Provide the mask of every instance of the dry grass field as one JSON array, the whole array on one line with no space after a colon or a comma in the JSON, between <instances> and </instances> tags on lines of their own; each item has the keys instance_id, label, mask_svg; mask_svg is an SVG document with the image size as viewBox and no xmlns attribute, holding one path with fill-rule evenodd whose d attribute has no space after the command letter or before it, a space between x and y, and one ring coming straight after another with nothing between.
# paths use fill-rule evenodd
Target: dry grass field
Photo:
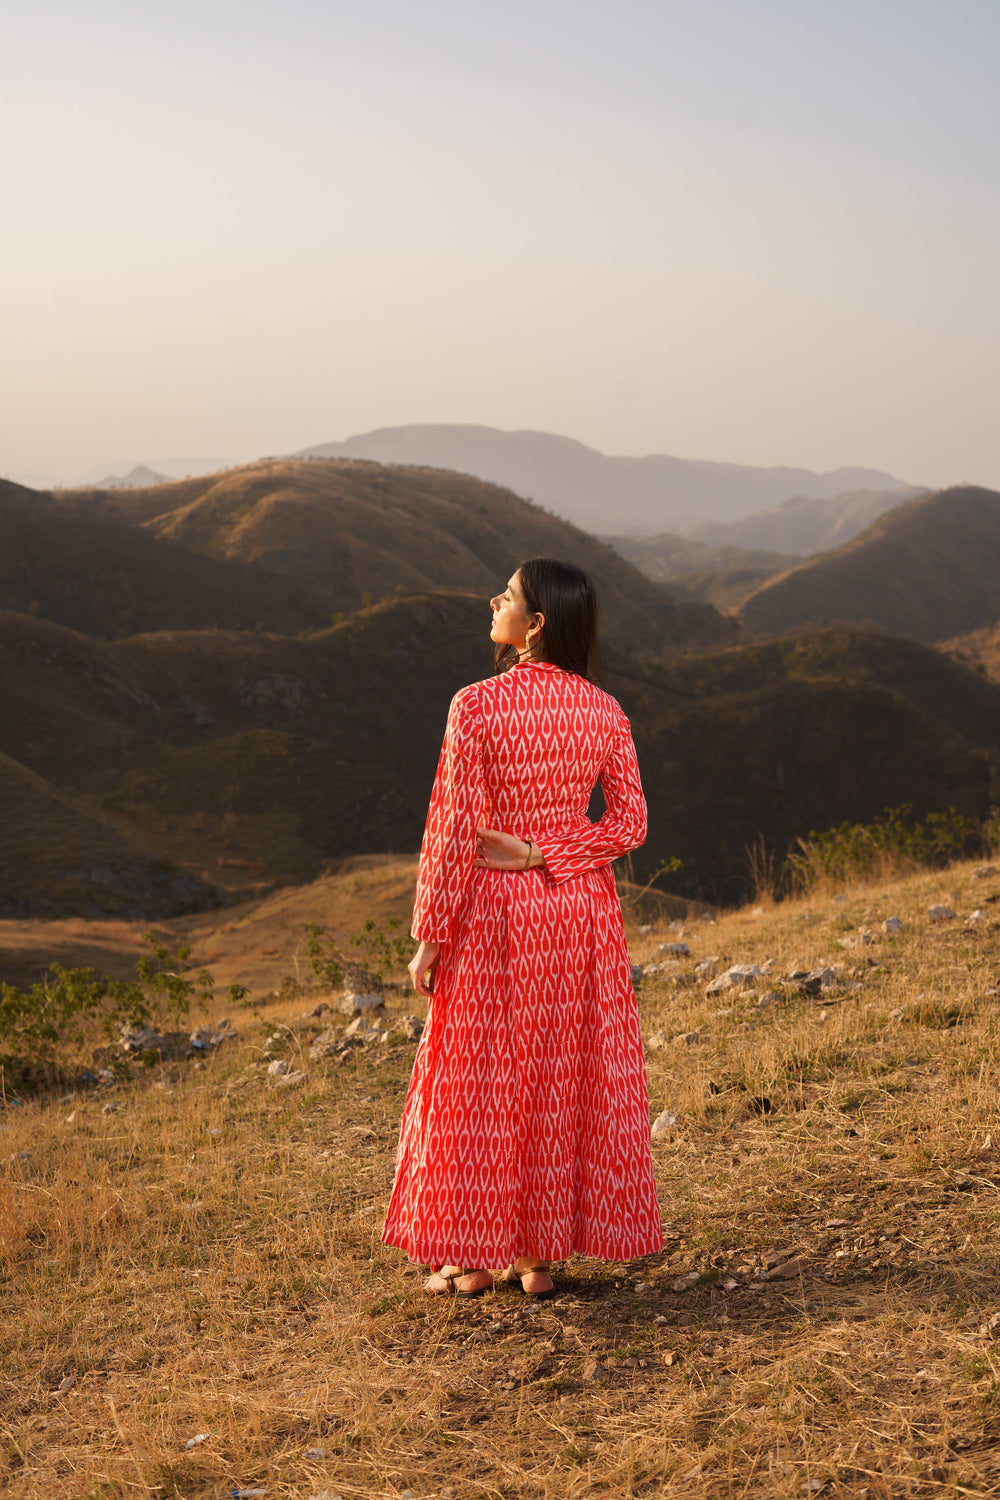
<instances>
[{"instance_id":1,"label":"dry grass field","mask_svg":"<svg viewBox=\"0 0 1000 1500\"><path fill-rule=\"evenodd\" d=\"M653 1141L667 1242L662 1256L622 1266L577 1259L556 1268L560 1297L539 1305L501 1288L473 1302L424 1297L421 1274L379 1243L396 1132L414 1047L397 1032L324 1063L308 1060L309 1040L334 1017L305 1017L315 1000L304 992L233 1014L240 1036L207 1058L141 1068L121 1084L29 1105L0 1103L0 1227L4 1316L0 1328L0 1488L6 1498L117 1497L477 1497L982 1496L1000 1494L1000 1255L1000 1113L997 1106L1000 956L1000 879L961 865L937 872L670 928L666 919L629 935L636 962L666 964L639 986L653 1116L677 1116ZM716 955L716 966L774 963L746 989L708 997L694 964ZM814 997L783 976L825 965L843 969ZM306 1081L287 1088L266 1074L273 1057L306 1071ZM388 1018L420 1009L402 989L391 993ZM300 933L273 939L290 964ZM931 924L926 909L938 902L958 916ZM674 959L659 944L678 940L691 951ZM896 916L904 930L885 935L881 921Z\"/></svg>"}]
</instances>

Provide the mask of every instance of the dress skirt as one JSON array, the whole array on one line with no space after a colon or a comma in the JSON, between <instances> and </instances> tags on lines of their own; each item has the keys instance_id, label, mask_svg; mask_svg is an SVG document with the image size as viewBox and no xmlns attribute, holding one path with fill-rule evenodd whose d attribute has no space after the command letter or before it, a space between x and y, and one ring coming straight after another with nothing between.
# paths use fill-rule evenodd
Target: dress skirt
<instances>
[{"instance_id":1,"label":"dress skirt","mask_svg":"<svg viewBox=\"0 0 1000 1500\"><path fill-rule=\"evenodd\" d=\"M560 1261L574 1252L623 1261L661 1249L662 1234L649 1146L650 1120L639 1020L618 895L609 863L557 881L546 868L514 873L473 869L449 942L442 945L429 1012L405 1103L395 1181L382 1239L422 1264L498 1268L521 1256Z\"/></svg>"}]
</instances>

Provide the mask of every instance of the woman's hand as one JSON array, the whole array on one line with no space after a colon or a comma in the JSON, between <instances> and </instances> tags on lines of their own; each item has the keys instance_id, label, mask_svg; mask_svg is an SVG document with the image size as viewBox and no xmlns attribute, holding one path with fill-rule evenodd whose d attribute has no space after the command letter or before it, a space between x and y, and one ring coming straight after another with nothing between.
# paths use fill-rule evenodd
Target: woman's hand
<instances>
[{"instance_id":1,"label":"woman's hand","mask_svg":"<svg viewBox=\"0 0 1000 1500\"><path fill-rule=\"evenodd\" d=\"M530 862L526 864L528 857L527 841L506 833L490 829L479 829L477 833L476 856L473 862L473 867L505 871L520 871L526 868L537 868L545 865L544 857L539 849L532 842Z\"/></svg>"},{"instance_id":2,"label":"woman's hand","mask_svg":"<svg viewBox=\"0 0 1000 1500\"><path fill-rule=\"evenodd\" d=\"M414 989L422 995L429 998L431 996L434 973L437 964L440 948L438 942L420 942L416 952L408 967Z\"/></svg>"}]
</instances>

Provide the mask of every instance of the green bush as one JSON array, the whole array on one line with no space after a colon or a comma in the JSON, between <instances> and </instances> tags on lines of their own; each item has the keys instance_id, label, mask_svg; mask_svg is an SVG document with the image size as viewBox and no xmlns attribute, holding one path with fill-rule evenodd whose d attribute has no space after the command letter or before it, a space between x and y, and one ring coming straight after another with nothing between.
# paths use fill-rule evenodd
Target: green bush
<instances>
[{"instance_id":1,"label":"green bush","mask_svg":"<svg viewBox=\"0 0 1000 1500\"><path fill-rule=\"evenodd\" d=\"M55 963L42 980L25 990L0 982L0 1066L6 1086L25 1089L64 1082L78 1063L80 1049L100 1035L110 1041L123 1026L182 1021L189 1013L192 997L207 1007L215 996L212 975L204 969L193 974L186 968L191 949L182 947L173 952L151 932L142 938L152 951L138 959L135 979L119 980L97 975L92 968L70 969ZM228 992L235 1003L245 991L236 984Z\"/></svg>"}]
</instances>

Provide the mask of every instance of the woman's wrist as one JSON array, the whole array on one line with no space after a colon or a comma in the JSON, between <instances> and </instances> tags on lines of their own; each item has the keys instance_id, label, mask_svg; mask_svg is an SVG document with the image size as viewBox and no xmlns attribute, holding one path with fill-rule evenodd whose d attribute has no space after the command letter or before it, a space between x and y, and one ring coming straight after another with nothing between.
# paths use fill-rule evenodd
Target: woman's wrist
<instances>
[{"instance_id":1,"label":"woman's wrist","mask_svg":"<svg viewBox=\"0 0 1000 1500\"><path fill-rule=\"evenodd\" d=\"M539 868L545 866L545 857L533 840L525 839L525 845L531 847L523 867L525 870Z\"/></svg>"}]
</instances>

